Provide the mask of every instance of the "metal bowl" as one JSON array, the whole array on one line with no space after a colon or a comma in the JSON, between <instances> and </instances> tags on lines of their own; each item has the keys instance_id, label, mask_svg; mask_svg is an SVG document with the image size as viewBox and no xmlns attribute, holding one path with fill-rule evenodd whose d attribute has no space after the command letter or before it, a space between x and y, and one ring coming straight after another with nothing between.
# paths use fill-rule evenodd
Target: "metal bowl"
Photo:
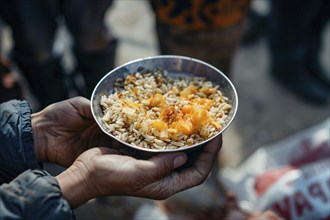
<instances>
[{"instance_id":1,"label":"metal bowl","mask_svg":"<svg viewBox=\"0 0 330 220\"><path fill-rule=\"evenodd\" d=\"M91 101L91 108L93 116L97 123L104 133L121 143L136 150L146 152L164 152L185 151L189 151L200 147L222 133L231 123L234 118L237 111L238 101L237 93L231 81L219 70L207 63L193 58L181 56L167 55L161 55L134 60L118 67L111 71L102 78L96 86L92 94ZM155 149L147 149L134 146L120 140L107 131L106 127L100 119L103 115L103 113L100 105L101 95L108 95L113 93L114 85L117 78L124 78L128 75L138 71L143 73L143 70L151 70L156 68L161 68L167 71L169 76L173 76L204 77L215 85L219 85L219 88L226 97L228 97L228 101L232 106L232 107L221 130L216 135L211 138L197 144L176 149L161 150Z\"/></svg>"}]
</instances>

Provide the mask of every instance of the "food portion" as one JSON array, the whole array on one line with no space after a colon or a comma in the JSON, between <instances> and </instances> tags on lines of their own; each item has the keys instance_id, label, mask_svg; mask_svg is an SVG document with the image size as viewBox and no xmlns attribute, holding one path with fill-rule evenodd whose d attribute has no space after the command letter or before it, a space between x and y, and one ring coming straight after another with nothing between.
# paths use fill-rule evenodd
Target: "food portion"
<instances>
[{"instance_id":1,"label":"food portion","mask_svg":"<svg viewBox=\"0 0 330 220\"><path fill-rule=\"evenodd\" d=\"M223 95L218 86L213 85L210 81L200 77L169 77L165 71L157 69L143 73L137 72L127 76L125 79L120 78L116 80L114 93L101 97L101 104L104 115L100 118L110 133L119 139L130 144L143 148L156 149L172 149L186 146L190 146L210 138L218 133L222 128L231 106L228 102L228 98Z\"/></svg>"}]
</instances>

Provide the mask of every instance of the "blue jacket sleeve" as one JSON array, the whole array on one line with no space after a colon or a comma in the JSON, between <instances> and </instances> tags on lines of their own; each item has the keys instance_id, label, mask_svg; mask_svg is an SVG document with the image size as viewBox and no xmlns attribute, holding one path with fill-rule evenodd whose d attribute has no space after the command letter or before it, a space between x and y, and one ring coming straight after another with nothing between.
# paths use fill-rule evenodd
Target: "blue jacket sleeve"
<instances>
[{"instance_id":1,"label":"blue jacket sleeve","mask_svg":"<svg viewBox=\"0 0 330 220\"><path fill-rule=\"evenodd\" d=\"M32 128L31 121L31 109L29 105L26 101L20 101L14 100L0 104L0 185L0 220L17 219L74 219L73 213L67 201L63 198L58 184L55 178L49 175L46 171L38 170L39 166L34 153Z\"/></svg>"},{"instance_id":2,"label":"blue jacket sleeve","mask_svg":"<svg viewBox=\"0 0 330 220\"><path fill-rule=\"evenodd\" d=\"M62 196L60 189L56 180L54 177L49 175L46 171L38 170L27 170L8 184L2 184L0 187L0 220L7 220L29 219L40 220L53 220L58 219L62 220L75 219L74 215L67 201Z\"/></svg>"},{"instance_id":3,"label":"blue jacket sleeve","mask_svg":"<svg viewBox=\"0 0 330 220\"><path fill-rule=\"evenodd\" d=\"M31 109L28 103L24 101L14 100L0 104L0 174L0 183L9 182L21 173L28 169L35 169L40 168L35 158L33 143L33 136L31 122Z\"/></svg>"}]
</instances>

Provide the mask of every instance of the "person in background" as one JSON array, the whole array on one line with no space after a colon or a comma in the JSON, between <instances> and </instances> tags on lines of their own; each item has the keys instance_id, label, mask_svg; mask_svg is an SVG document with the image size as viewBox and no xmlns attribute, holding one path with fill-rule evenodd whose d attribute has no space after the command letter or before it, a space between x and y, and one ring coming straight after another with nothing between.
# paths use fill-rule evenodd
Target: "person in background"
<instances>
[{"instance_id":1,"label":"person in background","mask_svg":"<svg viewBox=\"0 0 330 220\"><path fill-rule=\"evenodd\" d=\"M5 54L2 43L3 39L3 24L0 15L0 103L13 99L21 99L23 98L22 89L12 69L12 65L10 61L5 55Z\"/></svg>"},{"instance_id":2,"label":"person in background","mask_svg":"<svg viewBox=\"0 0 330 220\"><path fill-rule=\"evenodd\" d=\"M18 99L23 98L22 90L18 82L11 69L10 61L6 59L0 55L0 103L13 99Z\"/></svg>"},{"instance_id":3,"label":"person in background","mask_svg":"<svg viewBox=\"0 0 330 220\"><path fill-rule=\"evenodd\" d=\"M37 1L15 0L0 0L0 15L6 23L11 27L14 44L10 58L19 68L27 80L32 91L38 100L42 108L51 103L68 98L68 91L73 88L71 80L65 80L65 76L71 76L74 74L66 73L62 63L62 54L56 54L54 47L54 43L58 27L62 17L73 38L73 52L77 65L74 72L83 76L85 80L86 88L80 92L85 96L89 97L95 85L102 76L114 67L114 56L117 44L117 40L110 32L104 23L104 16L106 11L114 0L99 0L95 2L87 0L78 1L74 0L49 0Z\"/></svg>"},{"instance_id":4,"label":"person in background","mask_svg":"<svg viewBox=\"0 0 330 220\"><path fill-rule=\"evenodd\" d=\"M241 0L237 1L227 0L201 0L197 1L193 0L182 1L170 0L151 0L150 3L155 13L156 21L156 29L160 51L164 55L182 55L197 58L209 63L217 68L229 77L231 73L231 64L235 53L239 46L244 33L244 22L250 7L251 0Z\"/></svg>"},{"instance_id":5,"label":"person in background","mask_svg":"<svg viewBox=\"0 0 330 220\"><path fill-rule=\"evenodd\" d=\"M300 98L310 103L322 105L326 104L329 100L330 74L326 72L320 61L320 54L322 47L322 33L329 19L330 13L329 14L330 2L326 0L317 0L313 1L305 0L271 0L270 14L268 19L269 23L269 43L271 63L271 71L273 76L287 89Z\"/></svg>"},{"instance_id":6,"label":"person in background","mask_svg":"<svg viewBox=\"0 0 330 220\"><path fill-rule=\"evenodd\" d=\"M26 101L13 100L0 104L0 210L0 219L74 219L73 209L93 198L104 196L117 196L124 195L155 199L164 199L178 192L201 184L207 177L222 145L222 136L213 139L198 151L193 152L194 160L188 160L188 154L181 152L156 154L149 158L137 159L129 149L110 138L102 132L93 119L88 99L81 97L77 97L50 105L41 111L33 114L29 105ZM69 168L55 177L42 169L42 162L54 163Z\"/></svg>"}]
</instances>

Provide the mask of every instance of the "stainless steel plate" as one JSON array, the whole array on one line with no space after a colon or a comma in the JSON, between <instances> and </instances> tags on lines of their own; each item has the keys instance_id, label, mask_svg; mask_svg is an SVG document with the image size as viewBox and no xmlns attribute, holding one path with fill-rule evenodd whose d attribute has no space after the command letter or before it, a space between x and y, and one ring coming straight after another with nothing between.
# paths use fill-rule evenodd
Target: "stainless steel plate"
<instances>
[{"instance_id":1,"label":"stainless steel plate","mask_svg":"<svg viewBox=\"0 0 330 220\"><path fill-rule=\"evenodd\" d=\"M125 145L138 150L150 152L170 152L186 150L190 150L201 146L223 132L231 123L235 116L238 106L238 99L236 90L231 81L219 70L207 63L193 58L181 56L167 55L162 55L160 56L154 56L135 60L118 67L111 71L102 78L96 86L92 94L91 101L91 109L94 117L99 126L103 131L105 133ZM114 85L117 78L124 78L128 75L137 72L141 72L154 69L156 68L161 68L167 71L169 76L204 77L216 85L219 85L220 89L229 100L228 100L232 107L226 120L226 122L222 129L216 136L197 144L176 149L163 150L151 149L147 149L134 146L120 140L107 131L105 125L101 122L100 118L103 114L100 104L101 95L108 95L113 93Z\"/></svg>"}]
</instances>

